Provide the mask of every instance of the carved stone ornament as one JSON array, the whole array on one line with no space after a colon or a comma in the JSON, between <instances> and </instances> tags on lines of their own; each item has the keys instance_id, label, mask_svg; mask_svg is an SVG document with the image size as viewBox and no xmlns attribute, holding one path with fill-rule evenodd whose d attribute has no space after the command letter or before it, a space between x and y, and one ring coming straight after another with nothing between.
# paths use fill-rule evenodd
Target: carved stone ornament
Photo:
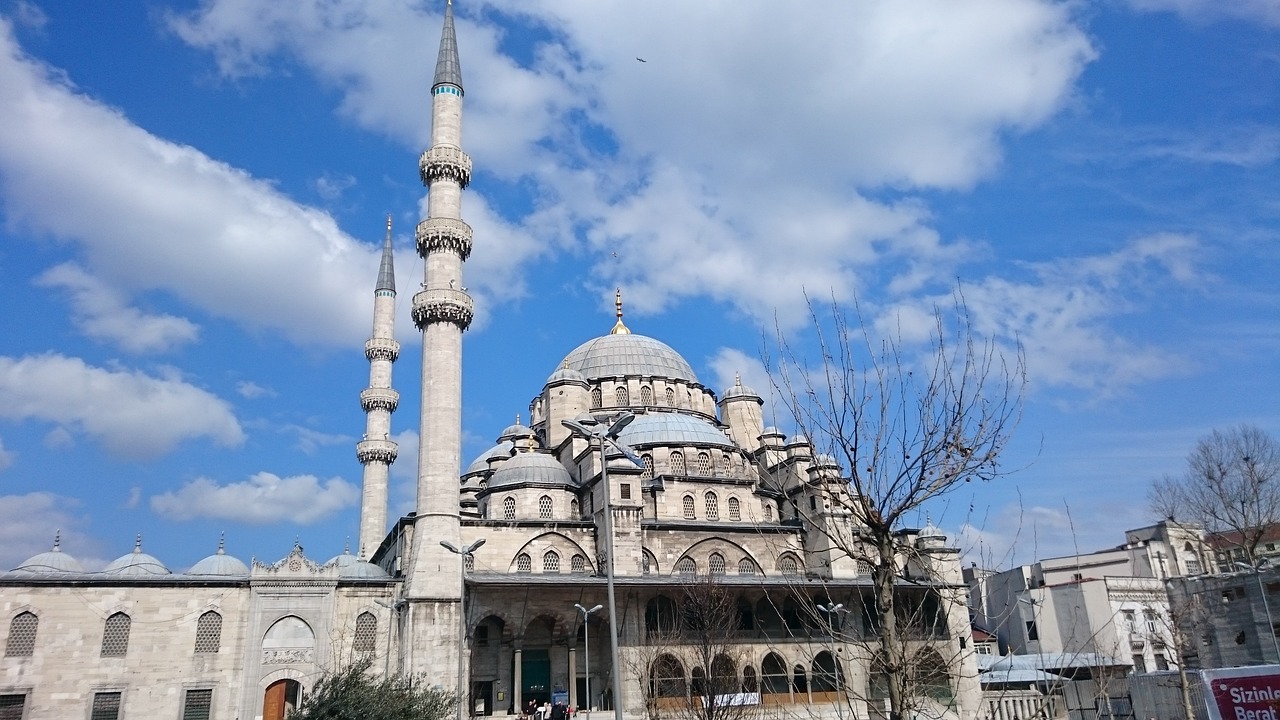
<instances>
[{"instance_id":1,"label":"carved stone ornament","mask_svg":"<svg viewBox=\"0 0 1280 720\"><path fill-rule=\"evenodd\" d=\"M371 338L365 342L365 354L368 361L381 360L393 362L397 360L400 350L400 343L394 339L388 338Z\"/></svg>"},{"instance_id":2,"label":"carved stone ornament","mask_svg":"<svg viewBox=\"0 0 1280 720\"><path fill-rule=\"evenodd\" d=\"M259 577L266 576L308 578L337 577L337 567L319 565L305 556L300 544L296 543L288 556L272 564L263 563L255 558L252 563L251 575Z\"/></svg>"},{"instance_id":3,"label":"carved stone ornament","mask_svg":"<svg viewBox=\"0 0 1280 720\"><path fill-rule=\"evenodd\" d=\"M464 190L469 183L472 169L472 162L468 155L459 148L451 145L435 145L424 151L420 158L420 173L422 181L428 188L434 182L442 179L455 181Z\"/></svg>"},{"instance_id":4,"label":"carved stone ornament","mask_svg":"<svg viewBox=\"0 0 1280 720\"><path fill-rule=\"evenodd\" d=\"M367 412L376 409L384 410L388 412L394 412L398 406L399 392L389 388L368 388L361 392L360 399L362 408Z\"/></svg>"},{"instance_id":5,"label":"carved stone ornament","mask_svg":"<svg viewBox=\"0 0 1280 720\"><path fill-rule=\"evenodd\" d=\"M429 218L417 224L416 233L417 251L420 257L426 258L430 253L441 251L454 253L463 261L467 260L472 249L473 231L469 225L461 220L450 218Z\"/></svg>"},{"instance_id":6,"label":"carved stone ornament","mask_svg":"<svg viewBox=\"0 0 1280 720\"><path fill-rule=\"evenodd\" d=\"M412 316L416 325L420 329L433 322L450 322L458 325L460 329L466 330L471 323L474 315L474 302L467 293L450 289L439 288L423 290L414 296L413 301Z\"/></svg>"},{"instance_id":7,"label":"carved stone ornament","mask_svg":"<svg viewBox=\"0 0 1280 720\"><path fill-rule=\"evenodd\" d=\"M388 439L373 440L367 439L358 443L356 452L358 461L364 464L375 462L390 464L394 462L398 456L398 446L396 442Z\"/></svg>"},{"instance_id":8,"label":"carved stone ornament","mask_svg":"<svg viewBox=\"0 0 1280 720\"><path fill-rule=\"evenodd\" d=\"M285 648L283 649L263 649L262 654L262 665L313 664L315 660L315 652L313 648Z\"/></svg>"}]
</instances>

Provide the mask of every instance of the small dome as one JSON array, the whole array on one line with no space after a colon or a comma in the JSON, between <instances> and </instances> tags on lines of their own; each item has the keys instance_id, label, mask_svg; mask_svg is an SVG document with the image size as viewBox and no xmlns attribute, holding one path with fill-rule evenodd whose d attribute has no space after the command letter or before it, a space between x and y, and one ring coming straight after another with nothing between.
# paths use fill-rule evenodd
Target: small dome
<instances>
[{"instance_id":1,"label":"small dome","mask_svg":"<svg viewBox=\"0 0 1280 720\"><path fill-rule=\"evenodd\" d=\"M517 415L515 423L505 428L498 437L499 441L511 441L534 436L533 430L522 424L518 415Z\"/></svg>"},{"instance_id":2,"label":"small dome","mask_svg":"<svg viewBox=\"0 0 1280 720\"><path fill-rule=\"evenodd\" d=\"M113 561L104 568L103 573L122 576L166 575L171 573L157 558L143 552L141 548L141 535L138 535L132 552Z\"/></svg>"},{"instance_id":3,"label":"small dome","mask_svg":"<svg viewBox=\"0 0 1280 720\"><path fill-rule=\"evenodd\" d=\"M623 444L635 447L662 445L706 445L722 447L734 447L733 442L719 429L707 421L697 417L678 413L664 412L640 415L619 434L619 441Z\"/></svg>"},{"instance_id":4,"label":"small dome","mask_svg":"<svg viewBox=\"0 0 1280 720\"><path fill-rule=\"evenodd\" d=\"M932 523L931 519L927 514L925 527L920 530L917 538L922 541L932 541L939 544L944 543L947 537L943 531Z\"/></svg>"},{"instance_id":5,"label":"small dome","mask_svg":"<svg viewBox=\"0 0 1280 720\"><path fill-rule=\"evenodd\" d=\"M822 453L815 456L814 461L814 467L839 468L839 464L835 457L829 454Z\"/></svg>"},{"instance_id":6,"label":"small dome","mask_svg":"<svg viewBox=\"0 0 1280 720\"><path fill-rule=\"evenodd\" d=\"M776 426L766 426L761 434L761 437L771 437L784 438L785 436Z\"/></svg>"},{"instance_id":7,"label":"small dome","mask_svg":"<svg viewBox=\"0 0 1280 720\"><path fill-rule=\"evenodd\" d=\"M751 388L742 384L739 376L735 374L735 384L722 393L722 401L738 398L746 398L763 401L757 392Z\"/></svg>"},{"instance_id":8,"label":"small dome","mask_svg":"<svg viewBox=\"0 0 1280 720\"><path fill-rule=\"evenodd\" d=\"M344 549L343 553L332 558L324 564L327 565L335 565L341 568L345 568L357 562L358 558L350 553L349 543Z\"/></svg>"},{"instance_id":9,"label":"small dome","mask_svg":"<svg viewBox=\"0 0 1280 720\"><path fill-rule=\"evenodd\" d=\"M805 445L809 444L808 438L802 434L796 434L786 439L786 446L790 447L792 446Z\"/></svg>"},{"instance_id":10,"label":"small dome","mask_svg":"<svg viewBox=\"0 0 1280 720\"><path fill-rule=\"evenodd\" d=\"M14 572L30 574L83 573L84 569L74 558L60 550L60 532L55 535L54 545L51 550L33 556L14 569Z\"/></svg>"},{"instance_id":11,"label":"small dome","mask_svg":"<svg viewBox=\"0 0 1280 720\"><path fill-rule=\"evenodd\" d=\"M354 561L341 567L339 574L340 578L345 579L386 579L390 576L380 567L371 563L354 559L349 553L346 557L352 557Z\"/></svg>"},{"instance_id":12,"label":"small dome","mask_svg":"<svg viewBox=\"0 0 1280 720\"><path fill-rule=\"evenodd\" d=\"M564 364L548 378L546 385L571 382L575 383L586 384L588 379L580 372Z\"/></svg>"},{"instance_id":13,"label":"small dome","mask_svg":"<svg viewBox=\"0 0 1280 720\"><path fill-rule=\"evenodd\" d=\"M536 452L526 452L518 454L501 465L494 473L489 482L489 490L526 484L575 486L570 474L556 458L550 455Z\"/></svg>"},{"instance_id":14,"label":"small dome","mask_svg":"<svg viewBox=\"0 0 1280 720\"><path fill-rule=\"evenodd\" d=\"M588 381L609 377L641 376L662 378L697 383L697 378L690 365L673 349L658 340L641 335L629 333L607 335L590 340L581 345L564 358L561 367L577 371Z\"/></svg>"},{"instance_id":15,"label":"small dome","mask_svg":"<svg viewBox=\"0 0 1280 720\"><path fill-rule=\"evenodd\" d=\"M201 560L191 567L187 574L192 575L225 576L246 576L250 573L248 566L240 560L225 553L224 541L220 538L219 545L216 553Z\"/></svg>"},{"instance_id":16,"label":"small dome","mask_svg":"<svg viewBox=\"0 0 1280 720\"><path fill-rule=\"evenodd\" d=\"M477 457L468 467L464 475L483 472L489 470L490 463L495 460L508 458L512 455L514 448L514 444L508 440L499 443Z\"/></svg>"}]
</instances>

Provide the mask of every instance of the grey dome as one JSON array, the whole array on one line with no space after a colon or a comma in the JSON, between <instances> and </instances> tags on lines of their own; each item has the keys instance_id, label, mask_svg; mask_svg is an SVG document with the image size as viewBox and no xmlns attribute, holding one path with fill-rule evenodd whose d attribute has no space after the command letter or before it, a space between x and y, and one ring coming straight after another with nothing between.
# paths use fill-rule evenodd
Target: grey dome
<instances>
[{"instance_id":1,"label":"grey dome","mask_svg":"<svg viewBox=\"0 0 1280 720\"><path fill-rule=\"evenodd\" d=\"M690 365L674 350L658 340L637 334L610 334L587 341L567 355L560 365L578 371L589 381L607 377L632 376L656 377L697 383L697 378Z\"/></svg>"},{"instance_id":2,"label":"grey dome","mask_svg":"<svg viewBox=\"0 0 1280 720\"><path fill-rule=\"evenodd\" d=\"M16 568L14 568L14 572L29 574L83 573L84 569L74 558L60 550L60 533L56 537L52 550L40 553L28 559Z\"/></svg>"},{"instance_id":3,"label":"grey dome","mask_svg":"<svg viewBox=\"0 0 1280 720\"><path fill-rule=\"evenodd\" d=\"M490 478L488 486L490 490L505 487L511 487L524 484L575 486L570 474L556 458L547 454L532 452L524 452L516 455L502 464Z\"/></svg>"},{"instance_id":4,"label":"grey dome","mask_svg":"<svg viewBox=\"0 0 1280 720\"><path fill-rule=\"evenodd\" d=\"M469 475L475 473L483 472L489 470L489 464L492 460L507 458L511 456L514 446L511 441L503 441L494 446L477 457L468 467L464 475Z\"/></svg>"},{"instance_id":5,"label":"grey dome","mask_svg":"<svg viewBox=\"0 0 1280 720\"><path fill-rule=\"evenodd\" d=\"M331 558L325 565L335 565L341 568L347 567L357 562L359 559L352 555L351 555L349 547L344 548L344 553Z\"/></svg>"},{"instance_id":6,"label":"grey dome","mask_svg":"<svg viewBox=\"0 0 1280 720\"><path fill-rule=\"evenodd\" d=\"M733 442L720 430L705 420L695 417L678 413L655 413L636 416L635 420L620 433L619 442L634 447L661 445L708 445L724 447L734 447Z\"/></svg>"},{"instance_id":7,"label":"grey dome","mask_svg":"<svg viewBox=\"0 0 1280 720\"><path fill-rule=\"evenodd\" d=\"M201 560L191 567L187 574L192 575L231 576L245 576L249 574L249 568L245 563L237 558L226 554L223 544L220 540L218 549L216 553Z\"/></svg>"},{"instance_id":8,"label":"grey dome","mask_svg":"<svg viewBox=\"0 0 1280 720\"><path fill-rule=\"evenodd\" d=\"M546 384L550 385L557 383L572 382L585 384L587 381L585 376L580 372L570 367L565 367L563 365L553 373L548 379Z\"/></svg>"},{"instance_id":9,"label":"grey dome","mask_svg":"<svg viewBox=\"0 0 1280 720\"><path fill-rule=\"evenodd\" d=\"M839 464L835 457L829 454L822 453L815 456L814 461L814 467L826 467L839 469Z\"/></svg>"},{"instance_id":10,"label":"grey dome","mask_svg":"<svg viewBox=\"0 0 1280 720\"><path fill-rule=\"evenodd\" d=\"M796 434L786 439L786 446L809 445L809 440L805 435L801 434Z\"/></svg>"},{"instance_id":11,"label":"grey dome","mask_svg":"<svg viewBox=\"0 0 1280 720\"><path fill-rule=\"evenodd\" d=\"M531 429L521 423L517 419L517 422L505 428L499 436L499 441L508 441L523 438L531 437L535 434Z\"/></svg>"},{"instance_id":12,"label":"grey dome","mask_svg":"<svg viewBox=\"0 0 1280 720\"><path fill-rule=\"evenodd\" d=\"M763 401L757 392L753 389L741 383L740 377L735 376L735 384L722 393L722 401L737 398L749 398Z\"/></svg>"},{"instance_id":13,"label":"grey dome","mask_svg":"<svg viewBox=\"0 0 1280 720\"><path fill-rule=\"evenodd\" d=\"M113 561L104 568L103 573L124 576L166 575L171 573L158 559L142 551L141 546L141 537L139 534L132 552Z\"/></svg>"},{"instance_id":14,"label":"grey dome","mask_svg":"<svg viewBox=\"0 0 1280 720\"><path fill-rule=\"evenodd\" d=\"M341 567L339 574L340 578L347 579L385 579L389 577L387 573L380 567L368 562L356 560ZM354 557L348 555L345 557Z\"/></svg>"}]
</instances>

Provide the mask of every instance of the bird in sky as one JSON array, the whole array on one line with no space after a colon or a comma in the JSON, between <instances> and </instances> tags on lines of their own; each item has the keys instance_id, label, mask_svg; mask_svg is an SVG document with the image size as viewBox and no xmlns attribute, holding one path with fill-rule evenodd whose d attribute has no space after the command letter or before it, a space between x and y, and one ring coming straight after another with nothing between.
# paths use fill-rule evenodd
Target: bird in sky
<instances>
[{"instance_id":1,"label":"bird in sky","mask_svg":"<svg viewBox=\"0 0 1280 720\"><path fill-rule=\"evenodd\" d=\"M636 60L642 63L647 63L647 59L646 61L645 59L640 57L636 57Z\"/></svg>"}]
</instances>

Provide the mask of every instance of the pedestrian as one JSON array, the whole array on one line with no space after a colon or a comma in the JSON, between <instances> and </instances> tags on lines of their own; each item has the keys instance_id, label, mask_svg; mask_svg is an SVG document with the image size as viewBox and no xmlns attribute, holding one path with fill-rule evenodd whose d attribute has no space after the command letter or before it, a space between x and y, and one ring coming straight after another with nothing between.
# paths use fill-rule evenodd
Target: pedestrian
<instances>
[{"instance_id":1,"label":"pedestrian","mask_svg":"<svg viewBox=\"0 0 1280 720\"><path fill-rule=\"evenodd\" d=\"M550 720L566 720L566 705L562 702L556 702L551 711Z\"/></svg>"}]
</instances>

